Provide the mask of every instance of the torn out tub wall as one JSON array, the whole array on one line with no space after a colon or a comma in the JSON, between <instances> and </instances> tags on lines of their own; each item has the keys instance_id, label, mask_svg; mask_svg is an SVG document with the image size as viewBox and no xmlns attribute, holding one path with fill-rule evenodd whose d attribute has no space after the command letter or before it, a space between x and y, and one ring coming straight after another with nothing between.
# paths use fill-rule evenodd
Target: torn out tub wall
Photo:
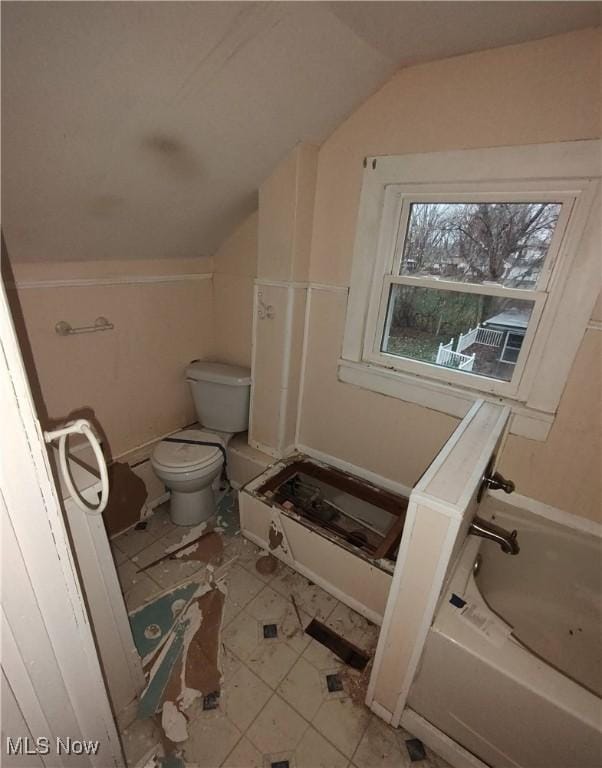
<instances>
[{"instance_id":1,"label":"torn out tub wall","mask_svg":"<svg viewBox=\"0 0 602 768\"><path fill-rule=\"evenodd\" d=\"M382 536L381 551L395 549L394 534L399 538L405 517L406 500L332 469L316 461L308 461L299 455L275 464L241 490L239 497L241 532L246 537L271 553L353 609L375 623L381 624L390 587L394 562L375 551L370 554L354 544L341 540L340 536L277 502L273 492L282 476L299 466L312 469L336 483L344 482L348 489L354 485L364 489L364 496L377 498L381 493L390 506L397 500L399 516L391 527L394 531L391 537Z\"/></svg>"},{"instance_id":2,"label":"torn out tub wall","mask_svg":"<svg viewBox=\"0 0 602 768\"><path fill-rule=\"evenodd\" d=\"M497 404L477 401L465 417L424 474L411 493L407 516L378 644L366 702L376 714L395 726L399 726L410 687L417 669L440 594L466 537L468 529L478 507L477 495L491 458L499 453L509 416L509 408Z\"/></svg>"}]
</instances>

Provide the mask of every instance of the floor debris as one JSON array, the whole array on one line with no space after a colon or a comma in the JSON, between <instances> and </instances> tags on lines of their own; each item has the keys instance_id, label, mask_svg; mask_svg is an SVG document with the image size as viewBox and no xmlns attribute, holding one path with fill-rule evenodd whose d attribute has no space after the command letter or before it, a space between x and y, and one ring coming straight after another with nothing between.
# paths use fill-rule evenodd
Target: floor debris
<instances>
[{"instance_id":1,"label":"floor debris","mask_svg":"<svg viewBox=\"0 0 602 768\"><path fill-rule=\"evenodd\" d=\"M277 559L273 555L269 554L258 558L255 565L256 569L260 574L264 575L268 575L273 573L276 571L278 563Z\"/></svg>"},{"instance_id":2,"label":"floor debris","mask_svg":"<svg viewBox=\"0 0 602 768\"><path fill-rule=\"evenodd\" d=\"M171 741L176 743L185 741L188 737L187 720L186 718L173 702L167 701L163 706L161 724L167 738Z\"/></svg>"},{"instance_id":3,"label":"floor debris","mask_svg":"<svg viewBox=\"0 0 602 768\"><path fill-rule=\"evenodd\" d=\"M357 705L364 705L366 701L372 666L370 663L361 672L348 667L341 670L340 674L344 684L344 687L352 701Z\"/></svg>"},{"instance_id":4,"label":"floor debris","mask_svg":"<svg viewBox=\"0 0 602 768\"><path fill-rule=\"evenodd\" d=\"M358 717L367 724L365 701L376 637L374 627L274 557L275 572L264 574L256 564L269 555L241 537L236 521L220 518L220 523L233 526L224 535L220 559L205 566L166 564L168 576L150 600L130 614L133 634L144 663L147 681L132 728L145 737L140 750L133 734L127 737L138 751L129 764L145 768L196 768L221 765L292 768L296 765L345 765L349 760L335 750L345 751L346 739L332 747L319 740L320 749L328 753L308 756L309 735L295 750L297 734L286 731L299 698L294 670L299 667L317 670L305 680L319 705L307 732L315 741L323 730L322 706L328 709L344 733L357 729ZM171 526L162 548L152 543L153 558L162 553L174 558L199 544L223 535L210 524L185 533ZM284 656L287 663L299 657L278 690L289 705L288 714L271 705L270 686L277 682L269 661ZM308 638L317 626L322 627L342 645L332 650L347 664L329 658L328 667L321 661L323 654ZM277 751L262 742L273 737L274 726L286 741ZM395 737L399 764L410 764L403 739ZM364 758L361 765L378 765L382 757L379 743L374 746L374 762ZM360 672L348 664L360 661L362 653L369 661ZM368 733L361 740L364 750L372 750ZM435 768L428 756L424 762L410 763ZM245 612L252 602L256 616ZM329 625L313 621L317 616ZM347 642L344 638L351 638L359 647ZM268 663L261 665L262 653ZM226 626L222 635L222 615Z\"/></svg>"},{"instance_id":5,"label":"floor debris","mask_svg":"<svg viewBox=\"0 0 602 768\"><path fill-rule=\"evenodd\" d=\"M192 582L155 601L162 604L159 608L152 603L139 612L143 617L137 616L140 627L152 613L165 624L175 601L189 598L183 611L178 614L161 647L156 647L152 657L152 666L149 673L147 686L141 695L139 705L139 717L149 717L161 712L161 722L166 738L174 744L188 739L187 713L196 702L210 695L219 696L221 678L219 636L225 592L218 585ZM143 633L145 649L153 642Z\"/></svg>"},{"instance_id":6,"label":"floor debris","mask_svg":"<svg viewBox=\"0 0 602 768\"><path fill-rule=\"evenodd\" d=\"M154 600L129 614L129 618L135 645L143 661L143 666L147 666L149 661L166 640L174 626L179 616L189 603L199 586L199 582L191 581ZM149 632L149 628L159 628L158 634L155 630Z\"/></svg>"},{"instance_id":7,"label":"floor debris","mask_svg":"<svg viewBox=\"0 0 602 768\"><path fill-rule=\"evenodd\" d=\"M366 666L370 658L364 651L336 633L330 628L316 619L312 619L309 625L306 627L305 632L326 647L344 662L354 669L363 670Z\"/></svg>"},{"instance_id":8,"label":"floor debris","mask_svg":"<svg viewBox=\"0 0 602 768\"><path fill-rule=\"evenodd\" d=\"M408 752L411 762L426 760L427 756L423 743L417 738L412 738L405 741L406 748Z\"/></svg>"},{"instance_id":9,"label":"floor debris","mask_svg":"<svg viewBox=\"0 0 602 768\"><path fill-rule=\"evenodd\" d=\"M293 594L291 594L290 597L291 601L300 626L303 631L305 629L303 623L299 609L297 603Z\"/></svg>"},{"instance_id":10,"label":"floor debris","mask_svg":"<svg viewBox=\"0 0 602 768\"><path fill-rule=\"evenodd\" d=\"M165 554L149 563L138 571L143 572L166 560L181 559L182 561L197 560L201 562L215 564L219 561L223 552L223 546L221 537L213 531L205 531L197 538L179 545L175 548L167 550Z\"/></svg>"}]
</instances>

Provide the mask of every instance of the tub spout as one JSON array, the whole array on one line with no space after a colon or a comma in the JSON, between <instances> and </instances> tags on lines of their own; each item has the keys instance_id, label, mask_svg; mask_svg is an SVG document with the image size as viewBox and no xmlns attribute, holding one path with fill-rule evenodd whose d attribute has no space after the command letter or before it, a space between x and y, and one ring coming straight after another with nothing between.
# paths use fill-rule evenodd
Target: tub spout
<instances>
[{"instance_id":1,"label":"tub spout","mask_svg":"<svg viewBox=\"0 0 602 768\"><path fill-rule=\"evenodd\" d=\"M477 516L475 516L469 529L469 534L479 536L491 540L498 544L504 553L514 555L518 554L520 550L517 540L517 529L510 532L490 521L487 521Z\"/></svg>"}]
</instances>

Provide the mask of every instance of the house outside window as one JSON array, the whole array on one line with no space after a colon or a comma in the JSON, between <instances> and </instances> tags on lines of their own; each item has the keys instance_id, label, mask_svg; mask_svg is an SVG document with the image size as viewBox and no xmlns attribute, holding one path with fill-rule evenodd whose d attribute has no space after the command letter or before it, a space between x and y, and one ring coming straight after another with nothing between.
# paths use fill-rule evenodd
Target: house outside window
<instances>
[{"instance_id":1,"label":"house outside window","mask_svg":"<svg viewBox=\"0 0 602 768\"><path fill-rule=\"evenodd\" d=\"M551 367L556 373L546 405L532 418L551 421L586 320L560 345L550 345L550 337L562 316L576 315L563 303L584 301L580 314L591 310L601 278L589 245L582 245L585 229L599 226L599 211L593 200L599 195L600 147L598 141L366 159L358 222L350 294L339 378L461 416L462 408L457 403L484 396L514 403L516 413L538 401L538 374ZM593 282L586 290L571 273L582 261ZM554 367L553 357L563 354L566 358Z\"/></svg>"}]
</instances>

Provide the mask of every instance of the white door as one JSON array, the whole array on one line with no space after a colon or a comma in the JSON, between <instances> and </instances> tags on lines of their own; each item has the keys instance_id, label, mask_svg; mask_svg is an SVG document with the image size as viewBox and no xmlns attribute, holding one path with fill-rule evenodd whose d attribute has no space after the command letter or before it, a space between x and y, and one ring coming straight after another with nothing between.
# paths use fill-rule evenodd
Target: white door
<instances>
[{"instance_id":1,"label":"white door","mask_svg":"<svg viewBox=\"0 0 602 768\"><path fill-rule=\"evenodd\" d=\"M63 503L67 518L73 550L86 600L90 619L113 711L118 716L144 688L145 681L140 657L134 643L128 617L103 519L101 514L90 514L78 507L70 497L63 497ZM98 504L98 479L93 477L94 484L88 488L90 480L75 480L75 475L81 477L84 472L89 478L90 474L76 465L71 470L82 499L92 505Z\"/></svg>"},{"instance_id":2,"label":"white door","mask_svg":"<svg viewBox=\"0 0 602 768\"><path fill-rule=\"evenodd\" d=\"M7 709L3 713L3 729L18 729L19 733L3 732L1 753L4 765L36 766L95 766L103 768L125 764L64 522L39 422L37 418L4 290L0 287L0 509L2 520L2 681Z\"/></svg>"}]
</instances>

